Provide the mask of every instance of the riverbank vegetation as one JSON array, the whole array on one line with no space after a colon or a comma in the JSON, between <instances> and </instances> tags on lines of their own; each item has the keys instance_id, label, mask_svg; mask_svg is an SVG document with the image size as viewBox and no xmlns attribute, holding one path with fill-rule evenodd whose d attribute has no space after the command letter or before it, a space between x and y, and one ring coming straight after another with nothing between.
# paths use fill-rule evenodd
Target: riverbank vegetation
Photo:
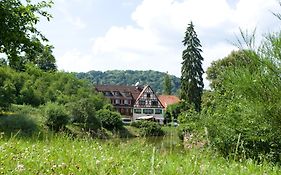
<instances>
[{"instance_id":1,"label":"riverbank vegetation","mask_svg":"<svg viewBox=\"0 0 281 175\"><path fill-rule=\"evenodd\" d=\"M130 126L123 126L120 114L115 112L104 96L94 91L92 84L84 80L78 79L74 74L57 71L54 58L52 54L52 46L43 44L48 40L34 28L41 14L48 19L52 17L44 9L52 5L52 1L33 4L28 0L25 5L18 0L9 1L5 0L1 2L0 10L10 22L0 21L1 30L0 36L6 40L0 41L0 52L6 54L5 58L0 58L0 173L5 174L176 174L242 174L280 174L281 148L281 131L280 127L281 99L281 32L267 34L262 42L258 47L254 47L254 37L240 32L244 43L238 40L239 50L220 60L213 62L207 71L207 77L211 82L211 90L203 90L202 78L201 55L200 42L193 47L188 46L184 53L185 66L183 82L184 86L181 93L185 99L180 103L168 107L166 115L172 123L176 118L180 123L180 127L162 127L155 123L144 122L135 123ZM179 135L183 142L175 142L175 135L169 134L173 129L178 130ZM200 60L195 64L189 64L190 56L197 56ZM16 26L20 24L19 31L10 30L9 26ZM148 139L154 139L161 144L156 144ZM142 71L143 76L147 78L146 74ZM131 83L137 83L135 78ZM194 70L193 76L190 67ZM185 45L191 40L187 39ZM149 137L157 135L162 137ZM194 96L193 91L197 92Z\"/></svg>"},{"instance_id":2,"label":"riverbank vegetation","mask_svg":"<svg viewBox=\"0 0 281 175\"><path fill-rule=\"evenodd\" d=\"M281 55L281 32L267 34L261 43L258 47L254 47L254 35L249 35L246 33L241 32L242 39L237 41L240 44L239 51L234 51L228 56L220 60L213 62L207 71L207 77L211 82L211 91L205 91L202 97L202 111L196 112L192 106L187 110L179 115L178 119L187 125L183 130L187 133L192 133L204 135L207 142L216 150L226 157L236 155L238 160L240 158L246 159L250 158L259 161L267 160L275 162L280 162L281 158L280 115L281 109L281 77Z\"/></svg>"},{"instance_id":3,"label":"riverbank vegetation","mask_svg":"<svg viewBox=\"0 0 281 175\"><path fill-rule=\"evenodd\" d=\"M113 140L77 139L61 134L63 135L53 135L47 136L41 139L37 139L36 135L28 139L19 139L15 136L7 140L8 139L0 138L0 165L0 173L5 174L160 174L208 174L241 174L269 174L274 175L280 174L280 167L267 162L260 164L256 164L253 160L249 159L241 162L230 159L226 159L212 151L207 149L184 149L178 145L167 145L159 144L158 146L145 139Z\"/></svg>"}]
</instances>

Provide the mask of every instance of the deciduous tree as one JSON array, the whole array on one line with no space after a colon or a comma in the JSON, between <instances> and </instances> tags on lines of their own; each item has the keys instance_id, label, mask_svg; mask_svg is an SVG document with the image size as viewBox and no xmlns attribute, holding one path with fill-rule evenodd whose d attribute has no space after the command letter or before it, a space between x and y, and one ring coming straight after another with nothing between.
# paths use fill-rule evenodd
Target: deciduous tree
<instances>
[{"instance_id":1,"label":"deciduous tree","mask_svg":"<svg viewBox=\"0 0 281 175\"><path fill-rule=\"evenodd\" d=\"M8 64L15 69L20 70L25 69L23 65L27 62L31 62L37 64L35 59L31 57L27 57L24 55L32 55L35 51L43 54L47 61L50 58L51 52L46 52L47 47L43 43L48 41L46 37L36 28L36 25L39 21L40 17L45 17L48 21L52 16L44 10L51 7L53 1L43 1L36 4L32 4L30 0L28 0L24 3L19 0L1 0L0 5L0 53L6 53L7 57ZM54 63L54 59L51 59L51 62ZM48 53L48 56L44 55L44 54Z\"/></svg>"},{"instance_id":2,"label":"deciduous tree","mask_svg":"<svg viewBox=\"0 0 281 175\"><path fill-rule=\"evenodd\" d=\"M165 75L164 80L164 94L168 95L172 94L171 93L172 88L170 74L169 76L168 71Z\"/></svg>"}]
</instances>

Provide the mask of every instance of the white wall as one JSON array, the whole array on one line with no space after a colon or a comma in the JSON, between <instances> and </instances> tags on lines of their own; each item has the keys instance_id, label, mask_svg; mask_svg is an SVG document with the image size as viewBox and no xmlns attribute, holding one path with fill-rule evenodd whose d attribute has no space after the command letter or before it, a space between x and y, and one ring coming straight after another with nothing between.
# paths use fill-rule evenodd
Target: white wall
<instances>
[{"instance_id":1,"label":"white wall","mask_svg":"<svg viewBox=\"0 0 281 175\"><path fill-rule=\"evenodd\" d=\"M134 122L137 118L145 116L154 116L154 118L160 120L160 123L161 125L164 120L164 109L162 109L162 113L163 114L154 114L154 113L152 114L145 114L143 113L143 109L153 109L155 113L155 110L156 109L161 109L161 108L138 108L136 109L141 109L142 113L140 114L133 113L133 120ZM133 111L134 113L134 110Z\"/></svg>"}]
</instances>

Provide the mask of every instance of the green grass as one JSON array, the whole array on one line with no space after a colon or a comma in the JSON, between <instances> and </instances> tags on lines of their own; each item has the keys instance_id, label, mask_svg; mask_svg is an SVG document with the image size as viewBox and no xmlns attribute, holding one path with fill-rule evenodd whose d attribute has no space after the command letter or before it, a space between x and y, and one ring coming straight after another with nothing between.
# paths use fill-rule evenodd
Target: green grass
<instances>
[{"instance_id":1,"label":"green grass","mask_svg":"<svg viewBox=\"0 0 281 175\"><path fill-rule=\"evenodd\" d=\"M265 162L259 165L250 160L242 162L227 160L216 154L206 149L185 149L179 145L173 145L155 144L144 138L127 139L123 140L117 139L106 140L88 139L75 139L61 134L59 135L50 135L46 136L42 139L31 138L27 139L19 139L15 137L8 139L0 138L0 174L146 174L165 174L169 175L178 174L271 174L281 174L280 166L270 164Z\"/></svg>"}]
</instances>

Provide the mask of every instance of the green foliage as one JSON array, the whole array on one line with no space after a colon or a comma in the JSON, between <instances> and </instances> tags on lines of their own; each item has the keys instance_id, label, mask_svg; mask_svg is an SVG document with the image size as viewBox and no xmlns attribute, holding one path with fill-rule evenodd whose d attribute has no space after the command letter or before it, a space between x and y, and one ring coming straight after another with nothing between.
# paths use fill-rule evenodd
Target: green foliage
<instances>
[{"instance_id":1,"label":"green foliage","mask_svg":"<svg viewBox=\"0 0 281 175\"><path fill-rule=\"evenodd\" d=\"M124 175L131 174L152 174L152 170L157 175L168 175L175 174L179 175L194 174L263 174L277 175L281 173L280 165L276 165L266 162L259 164L252 160L239 162L232 159L226 159L210 150L193 148L186 150L181 146L172 145L174 142L167 137L167 145L162 142L152 143L146 138L140 138L123 141L116 139L106 141L94 139L76 139L63 135L56 135L54 136L47 136L44 140L32 139L19 139L15 138L7 140L0 137L0 141L1 149L0 154L1 168L0 172L3 174L120 174ZM16 159L18 161L10 161Z\"/></svg>"},{"instance_id":2,"label":"green foliage","mask_svg":"<svg viewBox=\"0 0 281 175\"><path fill-rule=\"evenodd\" d=\"M162 94L171 95L171 87L172 89L171 85L171 81L170 74L169 76L167 72L164 78L163 89L164 87L164 93Z\"/></svg>"},{"instance_id":3,"label":"green foliage","mask_svg":"<svg viewBox=\"0 0 281 175\"><path fill-rule=\"evenodd\" d=\"M185 100L185 101L194 105L197 112L201 110L201 98L203 91L204 85L202 76L204 72L202 66L203 57L202 57L200 53L202 52L201 47L200 41L197 37L197 35L194 29L194 26L192 22L188 25L183 42L183 44L187 48L183 51L182 58L183 59L181 71L181 99Z\"/></svg>"},{"instance_id":4,"label":"green foliage","mask_svg":"<svg viewBox=\"0 0 281 175\"><path fill-rule=\"evenodd\" d=\"M104 105L108 103L102 95L95 92L92 87L88 82L76 78L73 74L61 72L45 72L31 64L26 65L26 72L18 72L8 67L9 66L0 67L0 93L1 91L0 100L0 106L3 110L7 110L12 103L17 104L23 104L35 106L35 107L44 104L48 102L56 102L60 104L67 104L67 103L79 101L80 99L87 98L91 100L93 107L97 110L102 109Z\"/></svg>"},{"instance_id":5,"label":"green foliage","mask_svg":"<svg viewBox=\"0 0 281 175\"><path fill-rule=\"evenodd\" d=\"M223 89L222 84L223 86L224 76L225 76L224 73L229 69L241 67L239 68L247 68L253 71L255 70L255 63L249 58L249 54L246 53L251 51L247 50L249 51L244 50L240 50L238 51L233 51L226 57L222 59L212 62L210 67L208 67L207 72L207 78L210 82L210 87L217 90L219 89Z\"/></svg>"},{"instance_id":6,"label":"green foliage","mask_svg":"<svg viewBox=\"0 0 281 175\"><path fill-rule=\"evenodd\" d=\"M246 50L238 52L237 58L233 53L224 61L222 60L217 63L212 65L216 66L223 62L227 62L227 67L217 73L220 80L214 87L214 91L211 94L211 99L206 106L208 109L203 111L208 115L205 122L208 129L210 141L219 151L225 155L231 155L243 157L250 157L259 160L265 157L273 161L280 161L281 142L280 115L281 109L280 104L281 88L280 68L281 59L280 55L281 45L281 33L268 35L258 50ZM209 70L220 70L215 67ZM233 60L232 64L228 61ZM240 61L246 59L246 62ZM245 58L240 57L245 55Z\"/></svg>"},{"instance_id":7,"label":"green foliage","mask_svg":"<svg viewBox=\"0 0 281 175\"><path fill-rule=\"evenodd\" d=\"M16 89L14 81L15 81L13 76L14 74L14 72L9 68L5 66L4 67L0 67L0 111L3 110L7 110L10 106L15 100Z\"/></svg>"},{"instance_id":8,"label":"green foliage","mask_svg":"<svg viewBox=\"0 0 281 175\"><path fill-rule=\"evenodd\" d=\"M118 130L122 128L123 127L123 123L122 122L120 113L111 111L107 109L101 109L96 112L97 119L98 117L101 122L102 127L103 127L110 130Z\"/></svg>"},{"instance_id":9,"label":"green foliage","mask_svg":"<svg viewBox=\"0 0 281 175\"><path fill-rule=\"evenodd\" d=\"M103 109L109 110L110 111L114 111L114 108L112 104L108 104L104 105Z\"/></svg>"},{"instance_id":10,"label":"green foliage","mask_svg":"<svg viewBox=\"0 0 281 175\"><path fill-rule=\"evenodd\" d=\"M140 85L144 85L148 84L152 87L155 92L160 94L164 91L163 86L164 78L167 74L161 72L149 70L150 71L138 71L128 70L124 71L120 70L114 70L110 71L106 71L104 72L96 71L92 71L85 73L79 73L75 76L82 79L86 79L90 81L94 84L103 84L124 85L135 85L139 81ZM180 86L180 79L175 76L170 75L171 83L171 93L175 95Z\"/></svg>"},{"instance_id":11,"label":"green foliage","mask_svg":"<svg viewBox=\"0 0 281 175\"><path fill-rule=\"evenodd\" d=\"M188 106L183 102L179 102L181 103L172 104L167 106L167 108L165 112L165 118L166 122L169 122L173 120L171 119L178 119L178 117L180 114L180 113L185 111L186 110L187 110L186 106Z\"/></svg>"},{"instance_id":12,"label":"green foliage","mask_svg":"<svg viewBox=\"0 0 281 175\"><path fill-rule=\"evenodd\" d=\"M204 121L201 115L192 108L191 108L187 110L186 111L181 113L178 117L178 122L180 123L179 128L178 136L179 136L182 140L185 133L194 134L202 134L202 133L204 126Z\"/></svg>"},{"instance_id":13,"label":"green foliage","mask_svg":"<svg viewBox=\"0 0 281 175\"><path fill-rule=\"evenodd\" d=\"M55 131L59 131L65 128L65 127L69 121L69 114L67 114L65 107L56 103L47 103L44 108L44 116L46 117L46 121L45 123L50 129Z\"/></svg>"},{"instance_id":14,"label":"green foliage","mask_svg":"<svg viewBox=\"0 0 281 175\"><path fill-rule=\"evenodd\" d=\"M163 136L165 134L163 130L161 128L160 124L159 124L155 122L149 121L142 120L134 122L130 125L137 128L140 128L140 136Z\"/></svg>"},{"instance_id":15,"label":"green foliage","mask_svg":"<svg viewBox=\"0 0 281 175\"><path fill-rule=\"evenodd\" d=\"M15 114L11 115L8 115L0 116L0 132L4 132L7 135L14 134L18 134L26 136L31 135L35 132L38 131L38 126L35 121L31 117L26 114Z\"/></svg>"},{"instance_id":16,"label":"green foliage","mask_svg":"<svg viewBox=\"0 0 281 175\"><path fill-rule=\"evenodd\" d=\"M8 63L11 67L17 70L23 70L26 63L31 62L37 65L41 68L45 70L51 70L56 69L55 64L55 60L53 56L51 51L52 47L48 45L44 46L42 41L46 42L47 40L40 31L36 29L36 25L39 21L40 17L44 17L49 20L52 16L45 11L46 8L50 8L53 2L51 1L46 2L46 1L39 2L36 4L32 4L30 0L23 3L19 0L2 0L0 4L0 26L1 30L0 33L0 53L4 53L7 55Z\"/></svg>"},{"instance_id":17,"label":"green foliage","mask_svg":"<svg viewBox=\"0 0 281 175\"><path fill-rule=\"evenodd\" d=\"M71 115L71 119L73 123L76 123L81 125L87 130L96 130L100 128L101 127L101 123L100 119L96 117L95 112L95 104L93 100L94 99L87 98L83 98L78 101L74 102L68 104L69 107L68 108L70 111Z\"/></svg>"}]
</instances>

